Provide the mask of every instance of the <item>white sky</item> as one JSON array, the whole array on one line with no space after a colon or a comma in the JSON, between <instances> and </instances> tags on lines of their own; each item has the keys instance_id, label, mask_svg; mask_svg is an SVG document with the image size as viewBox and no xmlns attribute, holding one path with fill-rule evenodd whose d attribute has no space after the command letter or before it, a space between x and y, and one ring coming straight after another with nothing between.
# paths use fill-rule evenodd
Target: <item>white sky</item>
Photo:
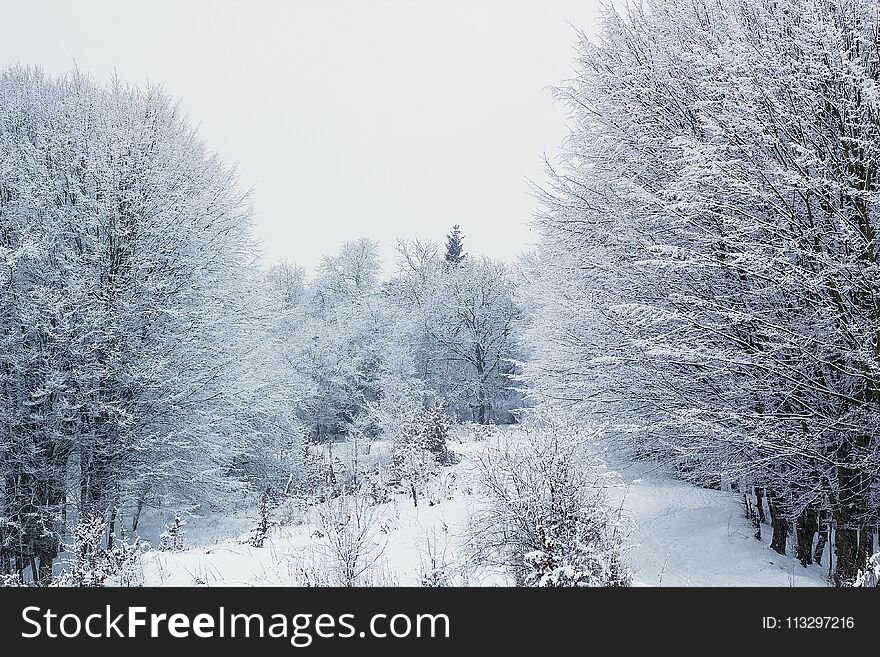
<instances>
[{"instance_id":1,"label":"white sky","mask_svg":"<svg viewBox=\"0 0 880 657\"><path fill-rule=\"evenodd\" d=\"M403 0L171 1L22 0L4 3L0 18L0 64L38 64L51 74L69 71L74 65L105 82L115 70L126 83L161 82L182 104L208 144L237 165L244 188L251 188L257 232L268 260L286 259L313 269L323 253L333 253L342 241L364 236L378 240L390 271L394 261L393 247L397 236L420 236L441 241L453 223L462 224L468 250L509 259L534 241L527 224L535 207L524 178L542 180L541 154L554 152L565 133L564 110L553 101L547 87L571 76L575 41L574 26L589 31L599 7L599 0Z\"/></svg>"}]
</instances>

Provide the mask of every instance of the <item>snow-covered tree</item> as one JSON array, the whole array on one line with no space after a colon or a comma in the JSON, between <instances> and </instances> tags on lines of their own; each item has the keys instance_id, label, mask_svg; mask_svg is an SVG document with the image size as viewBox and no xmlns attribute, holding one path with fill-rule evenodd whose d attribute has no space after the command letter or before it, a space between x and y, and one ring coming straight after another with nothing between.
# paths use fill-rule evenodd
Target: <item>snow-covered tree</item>
<instances>
[{"instance_id":1,"label":"snow-covered tree","mask_svg":"<svg viewBox=\"0 0 880 657\"><path fill-rule=\"evenodd\" d=\"M37 70L16 67L0 72L0 474L5 482L0 497L0 573L20 572L29 567L35 582L48 583L67 517L106 515L109 535L116 533L118 510L129 506L135 525L143 506L176 500L192 504L219 504L245 485L249 472L241 466L252 449L252 431L265 420L264 406L255 414L247 394L267 385L248 366L261 316L251 294L258 286L249 204L238 188L235 173L201 142L178 108L159 88L135 89L114 81L105 88L81 73L50 79Z\"/></svg>"},{"instance_id":2,"label":"snow-covered tree","mask_svg":"<svg viewBox=\"0 0 880 657\"><path fill-rule=\"evenodd\" d=\"M301 271L285 265L274 268L270 273L268 282L283 298L277 310L276 333L281 342L284 365L289 371L297 398L290 400L311 439L324 440L345 436L357 425L365 411L366 404L378 398L378 378L395 328L379 286L380 264L376 243L362 239L344 243L338 254L324 258L314 279L306 281Z\"/></svg>"},{"instance_id":3,"label":"snow-covered tree","mask_svg":"<svg viewBox=\"0 0 880 657\"><path fill-rule=\"evenodd\" d=\"M558 170L550 166L551 185L540 193L545 209L537 219L542 241L531 273L534 363L527 376L542 398L607 425L610 439L640 455L664 458L681 474L713 487L726 480L751 489L768 505L774 531L773 548L784 552L791 526L796 529L799 557L808 564L820 517L834 525L836 583L851 582L871 551L878 518L878 338L876 241L878 166L878 65L875 47L879 7L865 0L738 0L733 2L660 0L619 14L610 8L593 43L583 37L578 76L558 93L570 108L575 123Z\"/></svg>"},{"instance_id":4,"label":"snow-covered tree","mask_svg":"<svg viewBox=\"0 0 880 657\"><path fill-rule=\"evenodd\" d=\"M455 224L450 232L446 237L446 251L444 256L444 260L447 266L456 266L460 264L466 256L463 245L464 237L460 225Z\"/></svg>"},{"instance_id":5,"label":"snow-covered tree","mask_svg":"<svg viewBox=\"0 0 880 657\"><path fill-rule=\"evenodd\" d=\"M391 286L391 293L396 302L415 311L423 335L418 353L419 366L426 384L461 418L466 416L483 425L492 419L508 422L510 409L518 400L509 377L514 371L513 359L517 357L516 331L521 311L516 299L514 274L505 263L482 256L463 259L454 267L444 267L436 245L402 241L398 246L400 257L398 274Z\"/></svg>"}]
</instances>

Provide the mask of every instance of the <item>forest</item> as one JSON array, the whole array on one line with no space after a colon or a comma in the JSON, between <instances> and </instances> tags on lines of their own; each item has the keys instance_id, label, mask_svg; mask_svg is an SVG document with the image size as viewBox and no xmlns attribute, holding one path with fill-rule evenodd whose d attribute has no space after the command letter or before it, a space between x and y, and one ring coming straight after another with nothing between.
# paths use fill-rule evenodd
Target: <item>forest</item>
<instances>
[{"instance_id":1,"label":"forest","mask_svg":"<svg viewBox=\"0 0 880 657\"><path fill-rule=\"evenodd\" d=\"M214 518L231 544L255 554L293 531L283 584L356 586L404 583L393 563L411 561L419 585L626 586L642 580L634 550L640 519L618 498L626 463L659 472L695 499L705 493L727 501L750 541L823 584L845 587L880 584L880 6L872 0L655 0L605 11L593 35L572 34L578 52L571 80L547 80L568 113L570 129L558 157L545 160L546 179L531 184L541 208L531 221L539 243L511 263L483 256L467 238L467 222L451 216L445 242L401 237L395 262L383 262L366 226L310 272L292 262L266 263L253 233L253 210L235 171L209 146L162 87L99 82L80 70L55 78L33 67L13 66L0 73L0 582L12 586L152 585L204 547L184 544L185 529ZM411 544L394 539L408 514L447 513ZM186 585L211 582L188 571Z\"/></svg>"}]
</instances>

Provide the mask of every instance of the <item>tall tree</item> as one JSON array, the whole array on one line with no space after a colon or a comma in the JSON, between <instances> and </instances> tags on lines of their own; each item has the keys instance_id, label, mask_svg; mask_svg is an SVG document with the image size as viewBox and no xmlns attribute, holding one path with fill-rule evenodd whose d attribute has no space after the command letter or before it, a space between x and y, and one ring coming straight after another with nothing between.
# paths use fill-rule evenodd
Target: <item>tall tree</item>
<instances>
[{"instance_id":1,"label":"tall tree","mask_svg":"<svg viewBox=\"0 0 880 657\"><path fill-rule=\"evenodd\" d=\"M766 496L774 529L773 548L784 552L791 526L799 530L799 554L806 563L818 516L828 516L835 529L836 583L850 583L872 548L878 520L880 407L877 400L878 338L876 241L880 139L876 89L880 68L874 47L880 8L865 0L762 0L755 2L656 0L648 11L635 7L622 16L609 9L598 41L583 40L578 79L558 93L568 102L575 122L560 171L551 170L552 189L540 193L546 207L537 220L542 237L532 296L540 305L531 334L538 357L529 374L544 396L580 415L601 417L611 439L637 453L665 458L680 473L712 487L731 479Z\"/></svg>"},{"instance_id":2,"label":"tall tree","mask_svg":"<svg viewBox=\"0 0 880 657\"><path fill-rule=\"evenodd\" d=\"M517 332L521 309L516 296L516 281L508 264L485 257L463 259L456 267L449 267L446 259L440 259L438 246L416 242L402 242L397 246L401 255L399 271L391 286L392 295L398 303L414 309L423 334L419 357L427 386L448 402L455 413L483 424L492 420L509 421L510 404L518 400L510 378L515 368L513 361L518 355Z\"/></svg>"},{"instance_id":3,"label":"tall tree","mask_svg":"<svg viewBox=\"0 0 880 657\"><path fill-rule=\"evenodd\" d=\"M250 231L250 210L233 173L201 143L178 109L158 87L141 90L115 83L103 88L79 73L51 80L35 69L13 68L0 73L0 336L0 474L5 482L0 498L0 570L17 573L30 566L35 582L49 581L66 519L73 515L106 514L111 535L121 508L136 516L146 503L168 501L209 503L245 483L242 455L249 453L253 428L261 421L244 400L242 369L258 345L251 342L259 311L252 301L255 250Z\"/></svg>"}]
</instances>

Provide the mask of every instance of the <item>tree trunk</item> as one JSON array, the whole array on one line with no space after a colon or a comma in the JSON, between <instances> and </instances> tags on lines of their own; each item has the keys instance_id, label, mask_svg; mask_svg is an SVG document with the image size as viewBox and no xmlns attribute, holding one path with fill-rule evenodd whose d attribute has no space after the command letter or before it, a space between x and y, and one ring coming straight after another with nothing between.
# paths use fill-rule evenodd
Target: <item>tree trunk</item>
<instances>
[{"instance_id":1,"label":"tree trunk","mask_svg":"<svg viewBox=\"0 0 880 657\"><path fill-rule=\"evenodd\" d=\"M786 545L789 532L789 524L773 495L768 490L767 495L768 507L770 512L771 522L773 533L770 546L773 550L782 555L786 555Z\"/></svg>"},{"instance_id":2,"label":"tree trunk","mask_svg":"<svg viewBox=\"0 0 880 657\"><path fill-rule=\"evenodd\" d=\"M873 541L871 537L869 526L865 520L868 506L866 497L871 487L865 483L865 474L856 468L840 466L838 470L839 497L838 506L833 515L835 524L835 550L837 557L837 562L833 577L836 586L845 586L851 584L855 579L859 570L865 567ZM850 445L844 444L838 451L838 458L850 455Z\"/></svg>"},{"instance_id":3,"label":"tree trunk","mask_svg":"<svg viewBox=\"0 0 880 657\"><path fill-rule=\"evenodd\" d=\"M835 534L834 542L837 561L833 576L835 586L845 586L851 583L856 577L859 566L858 561L858 531L847 525L845 516L836 513L835 524Z\"/></svg>"},{"instance_id":4,"label":"tree trunk","mask_svg":"<svg viewBox=\"0 0 880 657\"><path fill-rule=\"evenodd\" d=\"M139 525L139 521L145 505L146 498L149 493L150 487L145 485L138 497L136 507L133 515L131 529L132 532L136 532Z\"/></svg>"},{"instance_id":5,"label":"tree trunk","mask_svg":"<svg viewBox=\"0 0 880 657\"><path fill-rule=\"evenodd\" d=\"M821 565L823 553L829 537L829 519L826 513L822 512L819 516L818 540L817 540L814 552L814 562Z\"/></svg>"},{"instance_id":6,"label":"tree trunk","mask_svg":"<svg viewBox=\"0 0 880 657\"><path fill-rule=\"evenodd\" d=\"M764 488L756 486L754 490L756 498L756 506L758 517L758 521L761 523L766 523L766 517L764 509Z\"/></svg>"},{"instance_id":7,"label":"tree trunk","mask_svg":"<svg viewBox=\"0 0 880 657\"><path fill-rule=\"evenodd\" d=\"M743 495L744 503L747 517L755 529L754 535L756 540L760 541L762 536L761 531L761 525L758 517L757 508L751 505L751 501L747 491Z\"/></svg>"},{"instance_id":8,"label":"tree trunk","mask_svg":"<svg viewBox=\"0 0 880 657\"><path fill-rule=\"evenodd\" d=\"M806 566L813 563L813 540L819 528L817 512L813 509L807 508L797 517L795 530L796 534L796 556L803 566Z\"/></svg>"},{"instance_id":9,"label":"tree trunk","mask_svg":"<svg viewBox=\"0 0 880 657\"><path fill-rule=\"evenodd\" d=\"M477 392L478 398L478 414L477 423L484 426L487 422L486 412L487 408L485 384L485 371L484 354L480 344L475 344L475 366L477 371L479 384Z\"/></svg>"},{"instance_id":10,"label":"tree trunk","mask_svg":"<svg viewBox=\"0 0 880 657\"><path fill-rule=\"evenodd\" d=\"M107 546L107 550L112 550L114 544L116 525L116 519L118 510L116 506L111 510L108 523Z\"/></svg>"},{"instance_id":11,"label":"tree trunk","mask_svg":"<svg viewBox=\"0 0 880 657\"><path fill-rule=\"evenodd\" d=\"M53 575L53 564L54 558L48 556L45 558L41 556L38 560L38 586L48 586L51 584Z\"/></svg>"}]
</instances>

